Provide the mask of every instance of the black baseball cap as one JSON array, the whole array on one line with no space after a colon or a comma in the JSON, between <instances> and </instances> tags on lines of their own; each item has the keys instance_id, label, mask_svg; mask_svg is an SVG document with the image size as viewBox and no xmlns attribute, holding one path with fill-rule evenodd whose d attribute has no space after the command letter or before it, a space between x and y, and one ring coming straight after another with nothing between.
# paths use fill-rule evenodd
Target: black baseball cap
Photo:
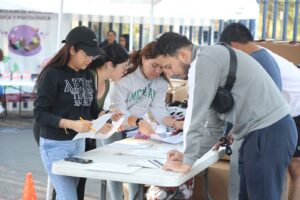
<instances>
[{"instance_id":1,"label":"black baseball cap","mask_svg":"<svg viewBox=\"0 0 300 200\"><path fill-rule=\"evenodd\" d=\"M98 46L98 41L94 32L90 29L84 26L79 26L74 28L67 34L66 39L62 41L62 43L66 43L74 45L77 45L79 49L81 49L89 56L97 56L101 54L101 51L99 47Z\"/></svg>"}]
</instances>

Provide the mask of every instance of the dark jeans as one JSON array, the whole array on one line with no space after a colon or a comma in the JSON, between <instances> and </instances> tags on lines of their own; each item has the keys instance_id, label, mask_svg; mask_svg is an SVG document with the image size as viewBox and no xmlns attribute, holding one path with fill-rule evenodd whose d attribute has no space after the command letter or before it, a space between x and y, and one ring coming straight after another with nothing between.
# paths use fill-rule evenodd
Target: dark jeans
<instances>
[{"instance_id":1,"label":"dark jeans","mask_svg":"<svg viewBox=\"0 0 300 200\"><path fill-rule=\"evenodd\" d=\"M295 150L297 141L297 132L295 123L289 114L275 123L267 127L251 132L245 139L240 150L239 161L240 187L239 199L244 200L280 200L281 194L283 190L283 184L287 168Z\"/></svg>"}]
</instances>

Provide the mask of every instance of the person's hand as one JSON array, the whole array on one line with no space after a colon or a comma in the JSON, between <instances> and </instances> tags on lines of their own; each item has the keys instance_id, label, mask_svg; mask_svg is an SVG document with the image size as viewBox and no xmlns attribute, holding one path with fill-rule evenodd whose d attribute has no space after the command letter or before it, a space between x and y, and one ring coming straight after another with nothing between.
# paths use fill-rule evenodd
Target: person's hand
<instances>
[{"instance_id":1,"label":"person's hand","mask_svg":"<svg viewBox=\"0 0 300 200\"><path fill-rule=\"evenodd\" d=\"M167 161L178 161L182 162L183 160L183 153L179 152L179 151L174 149L174 150L169 151L167 154Z\"/></svg>"},{"instance_id":2,"label":"person's hand","mask_svg":"<svg viewBox=\"0 0 300 200\"><path fill-rule=\"evenodd\" d=\"M177 129L183 130L183 126L184 122L183 120L177 121L177 119L174 123L174 128Z\"/></svg>"},{"instance_id":3,"label":"person's hand","mask_svg":"<svg viewBox=\"0 0 300 200\"><path fill-rule=\"evenodd\" d=\"M166 162L163 167L164 170L169 170L182 173L186 173L190 171L192 167L191 165L183 164L182 162L178 161L172 161L170 160Z\"/></svg>"},{"instance_id":4,"label":"person's hand","mask_svg":"<svg viewBox=\"0 0 300 200\"><path fill-rule=\"evenodd\" d=\"M121 132L125 130L125 125L123 124L121 125L120 126L117 130L119 132Z\"/></svg>"},{"instance_id":5,"label":"person's hand","mask_svg":"<svg viewBox=\"0 0 300 200\"><path fill-rule=\"evenodd\" d=\"M234 141L234 137L233 139L232 133L228 133L225 137L224 135L225 138L226 136L227 142L230 146ZM226 141L222 140L221 141L222 137L213 147L213 150L219 150L220 147L223 143L224 145L224 142Z\"/></svg>"},{"instance_id":6,"label":"person's hand","mask_svg":"<svg viewBox=\"0 0 300 200\"><path fill-rule=\"evenodd\" d=\"M151 124L144 120L141 120L138 125L139 129L139 131L143 134L148 136L152 134L155 134L155 132Z\"/></svg>"},{"instance_id":7,"label":"person's hand","mask_svg":"<svg viewBox=\"0 0 300 200\"><path fill-rule=\"evenodd\" d=\"M92 122L88 120L69 120L70 124L67 126L71 129L72 129L77 132L86 132L90 131L92 126Z\"/></svg>"},{"instance_id":8,"label":"person's hand","mask_svg":"<svg viewBox=\"0 0 300 200\"><path fill-rule=\"evenodd\" d=\"M112 128L112 124L110 123L105 123L101 128L100 130L99 128L99 132L103 134L107 134Z\"/></svg>"},{"instance_id":9,"label":"person's hand","mask_svg":"<svg viewBox=\"0 0 300 200\"><path fill-rule=\"evenodd\" d=\"M121 111L117 110L113 110L112 113L113 113L111 118L113 122L114 120L116 122L117 121L122 117L123 113Z\"/></svg>"}]
</instances>

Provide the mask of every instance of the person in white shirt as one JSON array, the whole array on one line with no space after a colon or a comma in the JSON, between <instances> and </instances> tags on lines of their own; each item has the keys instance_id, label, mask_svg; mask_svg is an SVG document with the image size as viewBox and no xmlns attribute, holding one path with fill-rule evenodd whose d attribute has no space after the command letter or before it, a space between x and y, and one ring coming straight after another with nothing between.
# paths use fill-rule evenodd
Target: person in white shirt
<instances>
[{"instance_id":1,"label":"person in white shirt","mask_svg":"<svg viewBox=\"0 0 300 200\"><path fill-rule=\"evenodd\" d=\"M300 79L300 70L295 65L284 58L268 50L271 54L277 63L280 69L282 82L282 93L284 97L287 101L290 106L291 110L291 115L293 118L297 127L298 135L298 141L295 153L289 165L289 171L291 176L292 196L292 200L296 200L300 199L300 136Z\"/></svg>"},{"instance_id":2,"label":"person in white shirt","mask_svg":"<svg viewBox=\"0 0 300 200\"><path fill-rule=\"evenodd\" d=\"M226 27L222 33L220 39L221 42L225 42L233 47L251 55L253 54L253 51L248 51L254 48L257 51L267 51L277 65L275 66L267 62L269 58L264 57L260 57L258 61L267 72L273 80L275 82L281 81L280 88L285 99L288 103L290 107L290 113L294 120L297 127L298 137L297 147L288 169L291 175L292 183L292 200L300 199L300 142L299 138L300 130L300 70L292 63L280 56L267 49L262 48L247 37L246 36L252 37L250 31L243 25L239 23L233 23ZM238 152L244 140L236 141L232 144L233 152L230 159L230 167L229 190L228 199L233 200L239 199L240 177L238 171ZM278 76L274 76L274 73L270 73L270 71L275 70L276 67L279 68ZM246 38L247 42L243 43Z\"/></svg>"}]
</instances>

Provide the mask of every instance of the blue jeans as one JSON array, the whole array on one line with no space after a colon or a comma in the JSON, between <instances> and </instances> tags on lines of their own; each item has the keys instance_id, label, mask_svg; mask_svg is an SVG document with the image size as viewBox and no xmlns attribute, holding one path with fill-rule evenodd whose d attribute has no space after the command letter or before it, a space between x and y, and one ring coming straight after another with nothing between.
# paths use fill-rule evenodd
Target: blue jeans
<instances>
[{"instance_id":1,"label":"blue jeans","mask_svg":"<svg viewBox=\"0 0 300 200\"><path fill-rule=\"evenodd\" d=\"M56 175L52 173L52 163L56 161L83 153L85 150L85 139L61 141L40 138L40 151L43 164L51 181L52 184L56 191L56 200L77 200L77 194L76 190L79 178L72 177L68 176Z\"/></svg>"},{"instance_id":2,"label":"blue jeans","mask_svg":"<svg viewBox=\"0 0 300 200\"><path fill-rule=\"evenodd\" d=\"M123 184L122 182L112 181L107 181L107 186L110 196L112 200L123 200ZM124 139L125 133L120 133L118 132L114 134L109 138L105 140L102 140L102 144L105 145ZM128 184L129 190L129 200L133 200L135 196L136 196L138 192L139 186L138 184L134 184L130 183Z\"/></svg>"}]
</instances>

